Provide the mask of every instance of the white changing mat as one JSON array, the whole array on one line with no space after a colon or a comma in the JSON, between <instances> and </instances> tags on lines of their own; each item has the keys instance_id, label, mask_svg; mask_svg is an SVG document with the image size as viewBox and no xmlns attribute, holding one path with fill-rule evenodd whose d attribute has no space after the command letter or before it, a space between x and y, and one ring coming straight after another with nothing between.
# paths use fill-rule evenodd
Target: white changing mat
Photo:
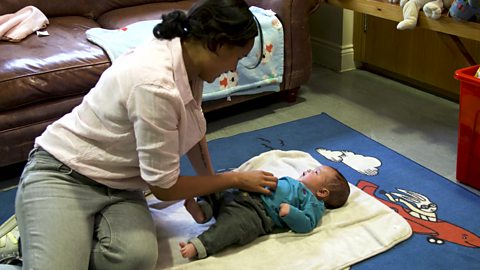
<instances>
[{"instance_id":1,"label":"white changing mat","mask_svg":"<svg viewBox=\"0 0 480 270\"><path fill-rule=\"evenodd\" d=\"M156 223L159 243L159 258L157 269L203 269L207 270L240 269L343 269L355 263L385 251L402 241L406 240L412 233L411 228L403 218L392 210L371 196L351 184L351 194L345 206L334 210L327 210L321 221L320 225L309 234L298 234L291 232L286 232L262 236L246 246L236 246L202 260L196 260L190 261L181 257L178 245L179 241L185 241L207 229L211 223L200 225L195 223L183 206L183 202L169 204L151 199L152 214ZM307 153L299 151L286 151L272 150L251 159L236 169L240 171L260 169L272 172L278 177L287 175L296 178L305 170L319 165L319 162Z\"/></svg>"}]
</instances>

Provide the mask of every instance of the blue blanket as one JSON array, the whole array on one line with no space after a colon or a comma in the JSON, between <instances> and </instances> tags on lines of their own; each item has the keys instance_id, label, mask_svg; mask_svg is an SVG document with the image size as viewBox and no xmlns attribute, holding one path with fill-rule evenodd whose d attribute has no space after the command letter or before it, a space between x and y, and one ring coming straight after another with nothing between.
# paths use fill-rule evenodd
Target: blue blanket
<instances>
[{"instance_id":1,"label":"blue blanket","mask_svg":"<svg viewBox=\"0 0 480 270\"><path fill-rule=\"evenodd\" d=\"M284 48L283 26L276 16L274 12L270 10L266 10L256 7L249 8L256 17L261 25L263 40L263 50L259 49L261 48L260 34L256 37L254 47L247 57L240 61L236 72L228 72L222 75L210 84L204 83L203 101L213 100L228 97L235 95L254 94L269 91L279 91L283 76ZM153 38L153 27L161 20L148 20L134 23L119 29L92 28L86 31L87 39L92 42L103 48L112 62L125 52L133 49L145 41ZM255 65L260 57L262 57L261 65L253 69L248 68Z\"/></svg>"}]
</instances>

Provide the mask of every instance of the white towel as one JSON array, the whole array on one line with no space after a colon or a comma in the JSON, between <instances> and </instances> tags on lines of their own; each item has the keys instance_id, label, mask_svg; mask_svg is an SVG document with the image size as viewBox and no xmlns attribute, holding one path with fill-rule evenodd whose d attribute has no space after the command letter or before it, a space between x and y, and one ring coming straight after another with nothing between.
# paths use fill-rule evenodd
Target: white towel
<instances>
[{"instance_id":1,"label":"white towel","mask_svg":"<svg viewBox=\"0 0 480 270\"><path fill-rule=\"evenodd\" d=\"M38 30L45 28L49 22L46 16L37 8L33 6L27 6L16 12L12 14L8 14L0 16L0 39L9 41L14 42L18 42L20 41L32 33Z\"/></svg>"},{"instance_id":2,"label":"white towel","mask_svg":"<svg viewBox=\"0 0 480 270\"><path fill-rule=\"evenodd\" d=\"M206 229L211 223L201 225L196 224L184 208L182 202L178 202L171 205L154 200L150 201L156 209L152 209L152 214L156 222L159 244L159 261L156 269L203 269L207 270L240 269L326 269L330 270L347 268L351 265L385 251L410 237L412 230L408 223L399 215L376 199L351 184L351 194L345 206L334 210L327 210L321 221L320 225L309 234L298 234L291 232L272 234L260 237L248 245L232 247L220 253L201 260L190 261L181 257L178 242L185 241ZM304 170L318 166L320 163L307 153L299 151L285 151L273 150L253 158L241 165L237 170L242 171L260 169L270 171L279 177L285 175L297 178Z\"/></svg>"}]
</instances>

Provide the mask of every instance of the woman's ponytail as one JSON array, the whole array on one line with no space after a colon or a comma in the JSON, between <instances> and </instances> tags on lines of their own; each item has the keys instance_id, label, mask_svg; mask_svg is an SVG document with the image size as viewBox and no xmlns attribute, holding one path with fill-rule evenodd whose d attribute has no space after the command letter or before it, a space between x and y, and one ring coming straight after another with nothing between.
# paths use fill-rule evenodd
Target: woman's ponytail
<instances>
[{"instance_id":1,"label":"woman's ponytail","mask_svg":"<svg viewBox=\"0 0 480 270\"><path fill-rule=\"evenodd\" d=\"M190 34L191 28L188 22L187 15L182 11L176 10L169 13L162 15L162 21L155 26L153 30L153 33L156 38L169 40L178 37L183 38L181 37L186 37Z\"/></svg>"}]
</instances>

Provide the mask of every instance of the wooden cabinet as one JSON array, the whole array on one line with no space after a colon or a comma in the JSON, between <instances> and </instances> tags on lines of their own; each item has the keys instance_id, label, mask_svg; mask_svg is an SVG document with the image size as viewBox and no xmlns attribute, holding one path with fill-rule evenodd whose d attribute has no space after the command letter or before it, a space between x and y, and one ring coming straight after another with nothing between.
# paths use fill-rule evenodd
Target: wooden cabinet
<instances>
[{"instance_id":1,"label":"wooden cabinet","mask_svg":"<svg viewBox=\"0 0 480 270\"><path fill-rule=\"evenodd\" d=\"M402 10L398 4L393 4L386 0L325 0L330 5L355 11L354 28L354 40L355 60L366 68L380 72L385 75L411 83L435 94L455 100L459 99L459 84L453 77L454 71L460 68L474 65L480 62L480 23L456 21L445 14L436 20L427 18L423 12L419 12L419 20L415 29L401 31L396 29L397 23L403 19Z\"/></svg>"},{"instance_id":2,"label":"wooden cabinet","mask_svg":"<svg viewBox=\"0 0 480 270\"><path fill-rule=\"evenodd\" d=\"M355 60L366 68L383 74L387 76L407 82L440 96L458 101L459 95L459 82L453 78L454 70L471 65L462 52L455 45L451 37L445 34L421 28L400 31L396 29L397 22L355 12L354 27L354 38ZM480 63L480 42L464 38L458 38L464 47L473 58L476 63Z\"/></svg>"}]
</instances>

